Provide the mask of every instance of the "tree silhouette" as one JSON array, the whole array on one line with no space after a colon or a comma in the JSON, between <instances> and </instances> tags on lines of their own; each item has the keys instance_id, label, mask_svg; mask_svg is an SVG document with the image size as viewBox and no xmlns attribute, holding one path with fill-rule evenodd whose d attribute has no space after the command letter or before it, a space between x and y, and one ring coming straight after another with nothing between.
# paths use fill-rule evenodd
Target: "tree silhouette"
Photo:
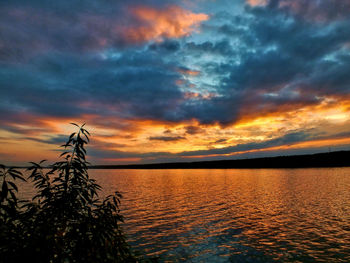
<instances>
[{"instance_id":1,"label":"tree silhouette","mask_svg":"<svg viewBox=\"0 0 350 263\"><path fill-rule=\"evenodd\" d=\"M82 126L72 123L78 130L70 135L67 142L63 145L64 151L60 156L61 160L51 165L48 170L43 167L45 160L38 163L31 162L28 180L33 182L36 192L32 200L18 200L17 195L18 190L16 180L26 181L20 171L12 168L7 168L3 165L0 166L0 179L2 183L0 195L0 262L78 262L137 262L130 249L120 225L123 220L119 207L121 194L116 192L103 200L99 200L98 193L102 189L88 174L85 145L89 142L89 132Z\"/></svg>"}]
</instances>

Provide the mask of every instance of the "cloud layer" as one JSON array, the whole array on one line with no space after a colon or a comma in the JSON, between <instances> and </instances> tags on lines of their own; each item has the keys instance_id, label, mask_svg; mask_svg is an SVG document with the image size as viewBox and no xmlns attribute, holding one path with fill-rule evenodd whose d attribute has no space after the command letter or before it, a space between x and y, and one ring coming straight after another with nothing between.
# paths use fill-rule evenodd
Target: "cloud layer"
<instances>
[{"instance_id":1,"label":"cloud layer","mask_svg":"<svg viewBox=\"0 0 350 263\"><path fill-rule=\"evenodd\" d=\"M195 1L190 5L185 1L140 1L124 2L102 1L14 1L0 3L0 136L4 142L9 143L16 138L27 142L50 146L66 129L65 124L72 120L88 122L96 131L94 157L102 161L119 159L145 161L165 160L198 156L219 156L305 143L309 141L339 139L349 127L350 60L349 5L347 1L265 0L247 0L232 8L224 1L216 1L214 9L209 1Z\"/></svg>"}]
</instances>

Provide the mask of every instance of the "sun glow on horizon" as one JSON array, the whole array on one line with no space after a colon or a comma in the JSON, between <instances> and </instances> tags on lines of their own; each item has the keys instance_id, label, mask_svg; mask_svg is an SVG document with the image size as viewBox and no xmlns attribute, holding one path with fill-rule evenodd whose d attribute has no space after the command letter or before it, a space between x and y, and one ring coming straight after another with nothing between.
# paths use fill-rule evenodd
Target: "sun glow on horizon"
<instances>
[{"instance_id":1,"label":"sun glow on horizon","mask_svg":"<svg viewBox=\"0 0 350 263\"><path fill-rule=\"evenodd\" d=\"M225 157L257 152L270 152L294 149L313 148L338 146L342 144L349 144L350 140L344 135L349 131L350 123L350 102L346 100L342 101L338 100L337 103L327 102L293 111L279 112L255 117L249 116L229 125L211 124L203 125L194 120L182 123L163 122L150 120L123 120L124 125L117 127L111 119L99 124L97 119L92 115L85 115L88 129L93 133L91 147L95 150L119 153L118 157L103 157L93 156L99 162L110 162L131 163L155 159L163 153L184 158L194 158ZM13 158L7 158L11 161L19 158L23 162L27 157L36 156L31 153L35 148L36 152L46 152L52 159L56 153L57 147L54 134L61 136L63 144L63 135L68 135L73 129L66 119L45 119L40 122L42 126L36 130L30 130L30 125L13 125L14 128L28 131L27 138L22 138L11 131L1 130L0 135L6 148L0 152L1 156L7 154ZM303 141L281 141L281 145L269 146L268 142L272 141L292 133L300 133L303 127L307 127L312 137L299 138ZM256 144L257 149L240 150L244 145ZM218 154L209 154L215 149L223 151ZM17 151L20 144L21 151ZM206 154L197 154L201 152Z\"/></svg>"}]
</instances>

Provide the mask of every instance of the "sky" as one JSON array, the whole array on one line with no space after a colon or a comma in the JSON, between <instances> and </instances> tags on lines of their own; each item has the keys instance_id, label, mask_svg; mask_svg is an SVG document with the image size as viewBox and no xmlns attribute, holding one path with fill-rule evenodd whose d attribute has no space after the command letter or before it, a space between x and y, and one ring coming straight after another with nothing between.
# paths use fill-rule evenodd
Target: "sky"
<instances>
[{"instance_id":1,"label":"sky","mask_svg":"<svg viewBox=\"0 0 350 263\"><path fill-rule=\"evenodd\" d=\"M126 1L108 0L6 0L0 2L0 163L17 165L44 159L55 160L59 153L59 147L75 129L69 122L85 124L91 135L91 142L87 148L89 161L94 164L121 164L211 160L312 153L350 149L350 0L130 0Z\"/></svg>"}]
</instances>

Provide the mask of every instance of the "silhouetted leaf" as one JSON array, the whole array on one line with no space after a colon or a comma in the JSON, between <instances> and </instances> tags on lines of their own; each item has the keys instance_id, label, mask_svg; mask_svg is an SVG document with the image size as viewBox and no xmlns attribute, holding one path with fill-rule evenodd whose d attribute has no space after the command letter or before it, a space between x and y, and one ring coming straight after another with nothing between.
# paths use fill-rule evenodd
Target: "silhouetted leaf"
<instances>
[{"instance_id":1,"label":"silhouetted leaf","mask_svg":"<svg viewBox=\"0 0 350 263\"><path fill-rule=\"evenodd\" d=\"M17 193L18 189L15 183L12 182L8 182L9 185L11 185L13 189L14 189Z\"/></svg>"},{"instance_id":2,"label":"silhouetted leaf","mask_svg":"<svg viewBox=\"0 0 350 263\"><path fill-rule=\"evenodd\" d=\"M70 141L74 136L75 136L76 132L75 132L71 134L69 138Z\"/></svg>"},{"instance_id":3,"label":"silhouetted leaf","mask_svg":"<svg viewBox=\"0 0 350 263\"><path fill-rule=\"evenodd\" d=\"M36 167L40 167L40 165L34 162L28 162L31 163L34 167L38 168Z\"/></svg>"},{"instance_id":4,"label":"silhouetted leaf","mask_svg":"<svg viewBox=\"0 0 350 263\"><path fill-rule=\"evenodd\" d=\"M79 125L78 125L75 123L70 123L70 124L75 126L79 128L80 128Z\"/></svg>"},{"instance_id":5,"label":"silhouetted leaf","mask_svg":"<svg viewBox=\"0 0 350 263\"><path fill-rule=\"evenodd\" d=\"M60 156L61 157L69 153L69 152L66 151L66 152L61 153Z\"/></svg>"},{"instance_id":6,"label":"silhouetted leaf","mask_svg":"<svg viewBox=\"0 0 350 263\"><path fill-rule=\"evenodd\" d=\"M7 183L5 180L2 184L2 195L5 199L6 197L8 192L8 188Z\"/></svg>"}]
</instances>

